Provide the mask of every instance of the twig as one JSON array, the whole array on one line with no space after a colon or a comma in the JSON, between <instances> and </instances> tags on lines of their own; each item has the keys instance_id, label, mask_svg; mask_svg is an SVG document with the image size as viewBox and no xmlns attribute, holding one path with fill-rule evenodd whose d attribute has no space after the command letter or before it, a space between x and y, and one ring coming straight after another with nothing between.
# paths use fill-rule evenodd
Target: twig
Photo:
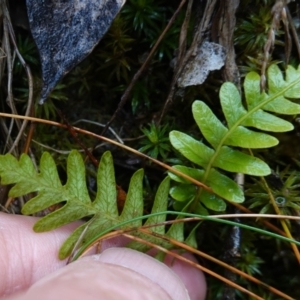
<instances>
[{"instance_id":1,"label":"twig","mask_svg":"<svg viewBox=\"0 0 300 300\"><path fill-rule=\"evenodd\" d=\"M14 114L17 114L16 108L15 108L12 90L12 74L13 66L11 54L10 43L8 35L9 35L12 43L14 47L14 50L26 72L28 80L29 92L27 108L25 114L27 116L29 116L32 108L33 102L33 84L31 72L29 67L24 60L18 49L8 10L5 2L2 0L3 21L4 27L4 36L7 59L8 77L8 103ZM25 118L22 125L18 124L19 128L18 134L9 151L15 153L15 148L18 144L23 134L28 122Z\"/></svg>"},{"instance_id":2,"label":"twig","mask_svg":"<svg viewBox=\"0 0 300 300\"><path fill-rule=\"evenodd\" d=\"M66 119L60 111L58 111L58 113L67 127L66 127L78 145L83 149L85 153L96 168L97 166L98 168L99 162L94 156L90 150L84 145L78 137L78 135L76 131L72 125L68 123L67 119Z\"/></svg>"},{"instance_id":3,"label":"twig","mask_svg":"<svg viewBox=\"0 0 300 300\"><path fill-rule=\"evenodd\" d=\"M13 114L17 114L17 111L15 107L13 99L12 86L12 71L13 67L11 50L9 36L9 31L7 18L9 18L9 16L8 12L6 8L6 4L2 1L2 9L4 17L3 18L3 46L6 53L7 75L7 103L11 110ZM5 145L8 145L8 142L11 136L11 132L13 127L14 121L15 120L11 120L6 139ZM20 127L20 123L17 119L16 123L18 127ZM13 151L15 155L17 155L17 151Z\"/></svg>"},{"instance_id":4,"label":"twig","mask_svg":"<svg viewBox=\"0 0 300 300\"><path fill-rule=\"evenodd\" d=\"M202 41L204 33L208 30L211 19L215 9L216 3L217 5L217 0L210 0L212 1L207 1L203 17L200 23L195 32L192 44L189 49L189 50L185 52L185 56L180 60L180 64L177 64L177 68L174 73L168 95L158 121L159 124L162 120L173 100L175 94L177 82L185 66L190 59L196 55L196 50L198 46ZM181 28L184 32L185 27ZM190 18L186 15L187 20ZM188 10L187 13L188 15Z\"/></svg>"},{"instance_id":5,"label":"twig","mask_svg":"<svg viewBox=\"0 0 300 300\"><path fill-rule=\"evenodd\" d=\"M298 54L299 60L300 58L300 41L298 36L297 31L294 24L290 11L288 7L286 7L286 10L287 18L292 34Z\"/></svg>"},{"instance_id":6,"label":"twig","mask_svg":"<svg viewBox=\"0 0 300 300\"><path fill-rule=\"evenodd\" d=\"M32 142L40 146L41 147L52 151L63 155L67 155L72 151L70 150L62 150L56 149L47 145L41 143L33 139ZM100 143L102 144L98 144L96 147L92 148L93 147L87 149L90 151L94 151L92 150L97 149L103 146L107 145L107 143ZM82 152L83 153L85 152L84 149L79 149L78 152Z\"/></svg>"},{"instance_id":7,"label":"twig","mask_svg":"<svg viewBox=\"0 0 300 300\"><path fill-rule=\"evenodd\" d=\"M15 37L14 33L10 19L7 19L8 23L9 32L11 39L12 42L14 46L15 52L17 55L20 61L26 72L26 73L28 80L28 91L29 89L27 108L25 114L25 116L30 116L31 111L33 111L33 83L32 76L30 68L26 63L19 51L17 46ZM22 124L18 134L9 152L13 152L11 151L17 146L19 141L22 136L27 125L27 121L25 119Z\"/></svg>"},{"instance_id":8,"label":"twig","mask_svg":"<svg viewBox=\"0 0 300 300\"><path fill-rule=\"evenodd\" d=\"M179 13L184 5L186 1L187 0L181 0L181 1L177 9L169 21L167 25L151 50L148 56L141 67L135 74L132 80L127 88L123 94L121 98L118 106L116 110L111 118L101 133L101 135L104 135L108 128L114 120L127 101L135 84L147 67L153 56L157 48L167 32L170 28Z\"/></svg>"},{"instance_id":9,"label":"twig","mask_svg":"<svg viewBox=\"0 0 300 300\"><path fill-rule=\"evenodd\" d=\"M104 124L97 122L85 119L81 119L79 120L78 120L74 122L73 121L73 125L75 125L81 122L92 124L97 126L104 127L107 125L105 124ZM110 127L108 129L116 138L121 144L124 144L124 142L116 132Z\"/></svg>"},{"instance_id":10,"label":"twig","mask_svg":"<svg viewBox=\"0 0 300 300\"><path fill-rule=\"evenodd\" d=\"M266 72L268 61L269 63L270 56L273 50L275 42L275 35L280 26L280 22L281 20L285 23L285 28L287 28L286 22L287 22L286 9L286 4L290 2L290 0L276 0L276 2L272 8L272 21L269 32L268 33L268 37L266 42L264 46L264 57L261 69L261 76L260 85L261 91L264 91L266 87ZM290 43L290 38L291 37L287 36L287 42ZM290 48L289 44L287 48ZM290 49L287 50L290 51ZM285 30L288 31L287 29Z\"/></svg>"}]
</instances>

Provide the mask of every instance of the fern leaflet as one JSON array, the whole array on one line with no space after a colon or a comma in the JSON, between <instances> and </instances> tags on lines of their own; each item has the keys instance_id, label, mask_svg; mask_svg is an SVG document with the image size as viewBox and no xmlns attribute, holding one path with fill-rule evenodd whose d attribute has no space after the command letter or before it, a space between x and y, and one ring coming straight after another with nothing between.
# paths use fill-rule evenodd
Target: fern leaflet
<instances>
[{"instance_id":1,"label":"fern leaflet","mask_svg":"<svg viewBox=\"0 0 300 300\"><path fill-rule=\"evenodd\" d=\"M268 148L278 144L278 139L268 134L247 128L253 127L262 131L281 132L292 130L294 126L289 122L273 114L300 114L300 105L292 102L288 99L300 97L300 65L297 70L290 66L286 70L285 80L278 66L272 65L268 70L268 92L260 93L260 76L254 72L247 74L244 83L244 90L247 109L243 106L241 97L235 85L229 82L224 83L220 90L220 100L227 124L226 128L203 101L194 101L192 108L194 118L203 136L212 147L209 147L203 143L182 132L174 131L170 132L170 140L173 146L192 162L202 167L204 169L195 169L182 166L175 166L175 168L209 185L216 194L230 201L241 203L244 199L243 191L232 179L221 173L218 169L257 176L265 176L271 173L268 165L258 158L252 156L231 147L252 148ZM213 210L224 210L226 206L222 199L206 191L197 192L195 188L189 188L191 192L187 191L188 182L173 174L169 173L171 178L181 184L171 189L171 194L174 199L184 202L201 198L201 202Z\"/></svg>"},{"instance_id":2,"label":"fern leaflet","mask_svg":"<svg viewBox=\"0 0 300 300\"><path fill-rule=\"evenodd\" d=\"M49 153L45 152L42 156L40 163L40 172L36 171L32 162L28 155L23 154L19 161L10 154L0 155L0 173L3 184L15 184L8 193L12 197L18 197L34 192L38 194L26 203L22 209L22 213L29 215L47 208L58 203L64 204L61 208L43 217L35 223L34 228L36 232L48 231L69 223L87 217L91 218L87 224L81 225L69 236L60 249L59 256L62 260L69 255L84 229L84 236L79 246L86 245L96 234L120 223L143 215L143 169L136 171L131 179L124 207L122 212L119 216L116 199L117 195L112 156L109 151L103 154L97 173L97 193L95 199L91 200L87 189L84 163L81 156L77 151L73 150L70 154L67 161L67 181L65 185L61 183L54 160ZM168 177L159 186L151 213L166 211L170 181ZM174 224L167 233L170 237L183 239L183 225ZM149 225L165 221L166 214L148 218L145 224ZM153 227L152 231L165 235L165 227L163 226ZM134 227L142 226L141 220L127 226ZM157 239L144 235L143 238L159 243ZM131 245L139 249L146 250L146 247L136 244ZM165 247L171 246L165 243Z\"/></svg>"}]
</instances>

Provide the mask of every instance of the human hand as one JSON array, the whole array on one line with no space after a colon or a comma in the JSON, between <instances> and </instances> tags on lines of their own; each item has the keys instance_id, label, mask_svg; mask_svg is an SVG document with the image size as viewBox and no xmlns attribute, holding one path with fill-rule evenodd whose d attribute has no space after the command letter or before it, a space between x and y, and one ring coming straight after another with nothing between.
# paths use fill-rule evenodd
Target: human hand
<instances>
[{"instance_id":1,"label":"human hand","mask_svg":"<svg viewBox=\"0 0 300 300\"><path fill-rule=\"evenodd\" d=\"M66 261L60 261L57 257L57 253L61 244L67 237L80 223L71 224L50 232L37 234L32 231L32 227L37 218L0 213L0 297L10 295L9 299L21 300L30 299L59 299L63 298L92 300L100 297L105 300L120 299L157 299L188 299L188 293L191 300L205 299L206 286L203 274L199 271L177 260L169 268L151 257L136 251L124 248L111 248L98 255L85 257L66 266ZM116 239L112 245L109 241L104 247L108 248L119 243ZM190 254L184 254L190 259L194 259Z\"/></svg>"}]
</instances>

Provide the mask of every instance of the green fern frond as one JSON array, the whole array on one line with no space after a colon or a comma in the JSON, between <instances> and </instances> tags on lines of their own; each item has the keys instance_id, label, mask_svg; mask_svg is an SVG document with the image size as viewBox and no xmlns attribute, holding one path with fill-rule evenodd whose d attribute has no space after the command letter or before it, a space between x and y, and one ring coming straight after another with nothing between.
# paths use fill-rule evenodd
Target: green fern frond
<instances>
[{"instance_id":1,"label":"green fern frond","mask_svg":"<svg viewBox=\"0 0 300 300\"><path fill-rule=\"evenodd\" d=\"M97 193L95 199L91 200L87 189L84 163L82 157L77 151L73 150L70 154L67 161L67 181L65 185L61 183L54 160L48 152L43 154L40 163L40 172L36 171L32 162L28 155L23 154L19 161L9 153L0 157L0 172L2 184L14 184L9 194L12 198L36 192L37 196L28 201L23 207L22 212L27 215L36 213L55 204L62 203L62 207L37 221L33 227L36 232L48 231L69 223L86 217L90 218L88 222L77 228L64 243L60 250L59 256L62 260L70 254L75 244L85 230L84 235L78 246L85 245L98 233L123 222L143 215L143 169L136 171L132 177L122 213L119 215L116 201L117 193L112 156L109 151L103 154L99 167L97 177ZM159 186L153 206L152 212L165 211L167 207L168 194L170 182L168 176ZM147 225L165 221L166 214L150 218L146 221ZM177 226L172 229L172 237L180 235L183 237L183 228ZM151 229L161 234L166 234L164 225ZM138 220L128 226L135 228L142 226L142 221ZM142 237L147 239L147 235Z\"/></svg>"},{"instance_id":2,"label":"green fern frond","mask_svg":"<svg viewBox=\"0 0 300 300\"><path fill-rule=\"evenodd\" d=\"M202 167L204 170L195 170L181 166L174 167L210 186L216 194L230 201L237 202L244 201L243 191L233 180L221 173L218 169L257 176L265 176L271 173L268 165L258 158L252 156L231 147L250 148L268 148L278 144L278 139L268 134L252 130L247 127L253 127L262 131L281 132L292 130L294 125L272 113L296 115L300 113L300 105L292 102L288 99L300 98L300 66L297 70L290 66L286 69L286 77L284 78L278 66L272 65L268 70L268 92L260 93L260 77L256 72L251 72L245 77L244 88L247 109L243 106L241 97L235 85L229 82L224 83L220 90L220 100L227 124L225 127L205 103L201 101L194 101L192 108L194 118L203 136L212 147L209 147L203 143L182 132L174 131L170 132L170 141L177 150L192 162ZM218 210L223 210L222 199L214 197L206 191L193 193L187 191L177 194L180 185L175 187L171 192L176 200L187 201L188 197L196 201L200 201L213 207L213 202L219 201ZM170 173L170 177L181 184L189 184L182 179Z\"/></svg>"}]
</instances>

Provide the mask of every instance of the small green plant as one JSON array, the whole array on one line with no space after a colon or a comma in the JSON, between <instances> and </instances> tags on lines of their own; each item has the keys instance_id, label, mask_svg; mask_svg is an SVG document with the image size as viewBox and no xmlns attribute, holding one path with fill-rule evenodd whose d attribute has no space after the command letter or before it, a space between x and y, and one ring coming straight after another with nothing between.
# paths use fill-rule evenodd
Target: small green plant
<instances>
[{"instance_id":1,"label":"small green plant","mask_svg":"<svg viewBox=\"0 0 300 300\"><path fill-rule=\"evenodd\" d=\"M238 263L239 268L244 272L250 275L261 274L260 269L260 263L261 265L264 261L257 255L257 251L252 249L248 248L245 247L242 252L243 252L241 256L243 258Z\"/></svg>"},{"instance_id":2,"label":"small green plant","mask_svg":"<svg viewBox=\"0 0 300 300\"><path fill-rule=\"evenodd\" d=\"M116 82L125 81L127 84L130 80L130 74L131 66L134 65L134 61L129 57L128 53L132 51L134 39L128 35L129 27L125 20L119 16L114 21L109 31L102 42L104 45L101 50L96 53L95 57L98 67L96 71L100 73L105 69L109 69L110 71L107 79L110 81L112 79L116 79Z\"/></svg>"},{"instance_id":3,"label":"small green plant","mask_svg":"<svg viewBox=\"0 0 300 300\"><path fill-rule=\"evenodd\" d=\"M22 39L21 35L17 35L17 43L18 49L21 54L23 58L31 67L32 69L33 65L35 68L39 63L37 50L34 41L27 37L24 39ZM24 70L24 69L19 59L15 59L14 73L17 75L21 75Z\"/></svg>"},{"instance_id":4,"label":"small green plant","mask_svg":"<svg viewBox=\"0 0 300 300\"><path fill-rule=\"evenodd\" d=\"M251 209L259 208L259 213L274 213L274 208L270 199L269 191L271 192L276 204L280 211L284 215L293 215L295 211L300 211L300 199L299 195L300 181L300 176L299 172L294 171L290 173L288 170L283 170L281 173L275 174L270 175L269 183L268 185L268 181L256 180L249 187L245 192L249 199L247 202L248 207ZM274 184L275 179L278 183Z\"/></svg>"},{"instance_id":5,"label":"small green plant","mask_svg":"<svg viewBox=\"0 0 300 300\"><path fill-rule=\"evenodd\" d=\"M184 206L190 203L193 212L200 203L213 210L221 211L226 209L226 205L222 198L234 202L244 202L244 193L237 183L219 170L240 173L257 176L265 176L271 173L269 166L262 160L233 147L250 149L267 148L272 147L278 144L278 140L274 137L260 131L281 132L289 131L294 128L291 123L278 117L273 113L292 115L300 113L300 105L287 100L299 98L300 80L300 66L297 70L290 66L286 69L286 77L284 78L278 66L272 65L268 70L268 92L260 92L260 76L254 72L247 73L244 83L245 100L247 108L243 106L241 97L237 88L231 83L227 82L223 84L220 90L220 97L222 109L227 123L227 127L219 120L205 103L201 101L194 101L192 108L194 118L203 136L210 145L210 147L203 142L199 141L184 133L177 131L170 132L170 140L174 148L193 163L203 168L201 169L182 166L173 167L211 187L215 194L195 187L185 180L169 172L170 177L179 184L171 189L171 196L177 201L181 201ZM248 128L253 126L257 131Z\"/></svg>"},{"instance_id":6,"label":"small green plant","mask_svg":"<svg viewBox=\"0 0 300 300\"><path fill-rule=\"evenodd\" d=\"M61 83L57 84L50 94L47 101L43 106L39 105L38 102L40 95L41 80L35 77L33 79L35 83L34 93L35 113L36 117L48 119L55 119L57 116L56 104L55 106L54 101L66 102L68 99L66 91L66 85ZM26 105L29 93L28 88L15 88L14 90L20 102Z\"/></svg>"},{"instance_id":7,"label":"small green plant","mask_svg":"<svg viewBox=\"0 0 300 300\"><path fill-rule=\"evenodd\" d=\"M243 51L246 55L253 54L257 55L257 52L262 52L265 44L267 40L267 34L270 29L272 20L272 16L271 11L269 6L262 6L256 13L252 13L247 19L243 19L239 25L238 23L237 29L235 33L235 44L243 49ZM278 35L283 33L281 32L277 32Z\"/></svg>"},{"instance_id":8,"label":"small green plant","mask_svg":"<svg viewBox=\"0 0 300 300\"><path fill-rule=\"evenodd\" d=\"M153 121L150 125L149 129L145 128L141 129L143 133L144 133L146 137L142 140L141 140L140 144L143 145L139 150L140 151L144 153L145 153L151 157L157 159L160 155L165 161L167 158L168 152L172 151L171 150L171 147L168 135L169 130L169 126L168 125L162 126L156 125Z\"/></svg>"},{"instance_id":9,"label":"small green plant","mask_svg":"<svg viewBox=\"0 0 300 300\"><path fill-rule=\"evenodd\" d=\"M158 24L162 23L162 16L164 16L165 8L160 1L146 0L129 0L127 4L122 11L122 15L124 15L124 19L132 22L131 27L132 25L134 29L139 35L143 34L146 36L153 38L155 37L157 32L160 32L160 28Z\"/></svg>"}]
</instances>

